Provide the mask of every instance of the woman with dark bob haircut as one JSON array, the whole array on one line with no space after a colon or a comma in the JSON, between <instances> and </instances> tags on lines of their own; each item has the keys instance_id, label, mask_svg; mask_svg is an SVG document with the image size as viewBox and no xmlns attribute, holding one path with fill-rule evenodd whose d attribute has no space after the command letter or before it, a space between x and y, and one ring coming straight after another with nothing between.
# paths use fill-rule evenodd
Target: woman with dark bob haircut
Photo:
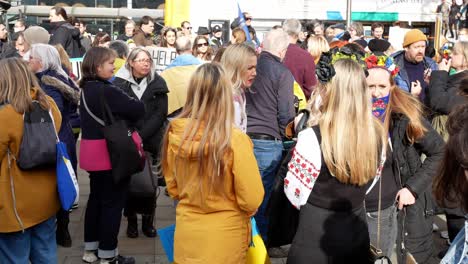
<instances>
[{"instance_id":1,"label":"woman with dark bob haircut","mask_svg":"<svg viewBox=\"0 0 468 264\"><path fill-rule=\"evenodd\" d=\"M132 98L108 81L114 74L114 61L116 57L115 52L108 48L100 47L93 47L87 52L82 65L82 77L80 85L82 91L80 107L81 118L82 138L80 145L80 167L89 173L90 183L90 192L85 215L84 237L85 243L85 250L82 260L88 263L96 262L100 257L102 263L118 263L131 264L135 263L134 258L119 256L117 246L122 212L126 199L127 184L115 184L112 177L112 169L109 154L102 130L103 126L98 121L103 119L102 101L106 102L116 119L132 122L138 121L145 113L144 104Z\"/></svg>"}]
</instances>

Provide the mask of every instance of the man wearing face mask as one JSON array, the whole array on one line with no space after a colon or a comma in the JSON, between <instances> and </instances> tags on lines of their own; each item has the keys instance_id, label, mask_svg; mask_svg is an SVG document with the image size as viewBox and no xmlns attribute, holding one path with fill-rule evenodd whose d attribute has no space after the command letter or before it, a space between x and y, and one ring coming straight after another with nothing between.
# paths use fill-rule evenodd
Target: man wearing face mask
<instances>
[{"instance_id":1,"label":"man wearing face mask","mask_svg":"<svg viewBox=\"0 0 468 264\"><path fill-rule=\"evenodd\" d=\"M420 98L420 100L424 102L425 94L429 83L431 72L438 69L437 65L434 60L424 55L427 43L427 38L424 33L417 29L412 29L405 34L403 44L404 50L399 51L392 55L395 61L395 64L401 69L395 81L397 86L406 91Z\"/></svg>"},{"instance_id":2,"label":"man wearing face mask","mask_svg":"<svg viewBox=\"0 0 468 264\"><path fill-rule=\"evenodd\" d=\"M263 45L263 50L258 58L257 71L257 75L251 88L246 91L247 133L253 141L255 155L259 164L260 172L265 190L265 195L264 200L255 217L261 234L264 240L266 240L268 221L265 215L266 208L273 186L275 176L281 161L283 146L282 140L284 136L285 127L295 116L293 87L294 77L288 69L282 62L288 48L289 42L287 33L281 30L271 30L266 36Z\"/></svg>"}]
</instances>

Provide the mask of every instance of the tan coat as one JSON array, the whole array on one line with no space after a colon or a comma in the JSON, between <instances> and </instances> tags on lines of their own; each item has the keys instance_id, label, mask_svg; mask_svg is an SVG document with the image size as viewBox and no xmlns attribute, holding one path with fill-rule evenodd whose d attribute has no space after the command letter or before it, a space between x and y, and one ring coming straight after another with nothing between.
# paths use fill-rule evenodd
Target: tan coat
<instances>
[{"instance_id":1,"label":"tan coat","mask_svg":"<svg viewBox=\"0 0 468 264\"><path fill-rule=\"evenodd\" d=\"M137 46L142 46L144 47L149 46L153 46L155 45L153 40L150 35L145 34L140 28L132 38Z\"/></svg>"},{"instance_id":2,"label":"tan coat","mask_svg":"<svg viewBox=\"0 0 468 264\"><path fill-rule=\"evenodd\" d=\"M7 150L10 149L14 156L17 157L22 138L23 124L23 118L22 114L16 112L11 105L6 104L0 107L0 200L0 233L13 232L22 230L36 225L46 220L56 214L60 206L57 190L55 167L48 169L35 169L26 171L20 170L15 161L11 159L11 172L9 171ZM61 122L61 117L58 109L52 98L48 97L49 103L52 109L52 114L54 118L57 132L59 131ZM32 90L31 94L34 99L37 91ZM14 195L12 192L11 183L14 183ZM16 208L14 205L14 199L16 202ZM15 209L18 215L15 214Z\"/></svg>"},{"instance_id":3,"label":"tan coat","mask_svg":"<svg viewBox=\"0 0 468 264\"><path fill-rule=\"evenodd\" d=\"M233 129L231 142L232 154L225 157L226 167L225 181L222 192L225 196L212 193L207 194L207 198L202 200L199 190L200 179L203 175L198 175L196 167L200 161L197 157L197 143L191 150L184 146L179 157L189 175L183 178L175 177L173 173L166 173L165 177L169 194L179 201L176 211L176 226L174 248L174 263L183 264L206 264L210 263L225 264L237 264L246 262L246 254L250 240L250 216L255 212L262 202L264 194L263 185L253 150L253 145L249 137L238 129ZM173 171L176 157L187 119L176 119L171 122L167 158L170 171ZM202 183L205 191L209 188L206 181Z\"/></svg>"},{"instance_id":4,"label":"tan coat","mask_svg":"<svg viewBox=\"0 0 468 264\"><path fill-rule=\"evenodd\" d=\"M181 108L184 106L187 98L187 93L188 87L191 77L196 70L200 65L188 65L186 66L179 66L170 68L165 70L161 73L161 77L166 81L167 86L169 90L168 97L168 115Z\"/></svg>"}]
</instances>

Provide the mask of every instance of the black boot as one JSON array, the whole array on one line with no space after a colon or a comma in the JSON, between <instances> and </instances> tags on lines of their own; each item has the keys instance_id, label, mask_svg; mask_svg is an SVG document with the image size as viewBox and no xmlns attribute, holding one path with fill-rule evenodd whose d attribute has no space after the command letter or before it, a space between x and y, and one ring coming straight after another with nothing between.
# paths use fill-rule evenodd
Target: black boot
<instances>
[{"instance_id":1,"label":"black boot","mask_svg":"<svg viewBox=\"0 0 468 264\"><path fill-rule=\"evenodd\" d=\"M135 215L129 216L127 218L128 223L127 232L127 237L132 238L137 238L138 236L138 225L136 213Z\"/></svg>"},{"instance_id":2,"label":"black boot","mask_svg":"<svg viewBox=\"0 0 468 264\"><path fill-rule=\"evenodd\" d=\"M69 212L62 209L60 209L56 216L57 217L56 238L56 243L61 246L64 247L69 248L72 246L72 242L70 234L68 229L69 221Z\"/></svg>"},{"instance_id":3,"label":"black boot","mask_svg":"<svg viewBox=\"0 0 468 264\"><path fill-rule=\"evenodd\" d=\"M156 230L153 226L153 222L154 214L150 215L142 215L142 231L146 237L154 237L157 235L157 231Z\"/></svg>"},{"instance_id":4,"label":"black boot","mask_svg":"<svg viewBox=\"0 0 468 264\"><path fill-rule=\"evenodd\" d=\"M66 248L70 248L72 246L72 242L70 234L68 230L68 226L59 224L58 226L57 224L56 237L56 243L61 246Z\"/></svg>"}]
</instances>

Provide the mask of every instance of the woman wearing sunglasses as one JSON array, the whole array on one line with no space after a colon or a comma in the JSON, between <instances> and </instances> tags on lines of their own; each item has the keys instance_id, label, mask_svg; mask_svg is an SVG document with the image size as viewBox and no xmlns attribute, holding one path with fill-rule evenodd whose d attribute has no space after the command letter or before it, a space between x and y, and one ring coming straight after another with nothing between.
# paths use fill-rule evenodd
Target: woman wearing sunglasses
<instances>
[{"instance_id":1,"label":"woman wearing sunglasses","mask_svg":"<svg viewBox=\"0 0 468 264\"><path fill-rule=\"evenodd\" d=\"M192 50L193 56L194 56L203 61L211 61L213 57L213 51L210 45L209 46L209 41L207 37L203 36L197 36L194 41L194 44Z\"/></svg>"}]
</instances>

